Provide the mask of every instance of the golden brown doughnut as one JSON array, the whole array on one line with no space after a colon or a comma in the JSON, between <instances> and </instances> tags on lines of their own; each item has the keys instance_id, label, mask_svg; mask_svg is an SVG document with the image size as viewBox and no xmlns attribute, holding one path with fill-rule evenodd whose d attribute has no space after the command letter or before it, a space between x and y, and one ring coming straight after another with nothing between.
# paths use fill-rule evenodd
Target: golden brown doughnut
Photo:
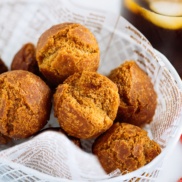
<instances>
[{"instance_id":1,"label":"golden brown doughnut","mask_svg":"<svg viewBox=\"0 0 182 182\"><path fill-rule=\"evenodd\" d=\"M116 122L118 123L114 123L112 127L103 134L96 139L93 145L93 152L98 158L102 166L107 173L109 173L117 169L120 169L121 173L124 174L135 170L143 166L152 161L155 157L161 153L161 150L159 145L154 141L149 138L146 131L142 129L137 126L126 123L122 123Z\"/></svg>"},{"instance_id":2,"label":"golden brown doughnut","mask_svg":"<svg viewBox=\"0 0 182 182\"><path fill-rule=\"evenodd\" d=\"M37 75L39 75L39 70L35 55L35 46L31 43L27 43L25 44L21 47L21 48L15 55L12 61L11 66L11 70L26 70L31 72Z\"/></svg>"},{"instance_id":3,"label":"golden brown doughnut","mask_svg":"<svg viewBox=\"0 0 182 182\"><path fill-rule=\"evenodd\" d=\"M94 36L87 28L82 25L74 23L64 23L53 26L42 34L37 43L36 56L38 63L39 68L42 73L52 84L57 85L62 82L69 76L77 72L85 70L86 71L95 71L98 69L100 58L100 53L98 44Z\"/></svg>"},{"instance_id":4,"label":"golden brown doughnut","mask_svg":"<svg viewBox=\"0 0 182 182\"><path fill-rule=\"evenodd\" d=\"M109 77L113 82L117 84L119 92L120 98L120 105L118 110L117 119L118 121L127 122L136 125L140 126L146 123L150 123L151 122L154 115L157 103L157 95L152 84L150 79L146 73L133 61L127 61L112 71Z\"/></svg>"},{"instance_id":5,"label":"golden brown doughnut","mask_svg":"<svg viewBox=\"0 0 182 182\"><path fill-rule=\"evenodd\" d=\"M21 70L16 70L12 71L6 72L0 75L0 132L3 134L12 138L24 138L28 137L32 135L44 127L48 119L49 119L51 102L51 92L48 86L37 76L30 72Z\"/></svg>"},{"instance_id":6,"label":"golden brown doughnut","mask_svg":"<svg viewBox=\"0 0 182 182\"><path fill-rule=\"evenodd\" d=\"M117 113L119 102L119 96L117 86L110 80L106 77L100 74L93 72L84 71L79 73L76 73L65 80L63 84L59 85L54 96L54 111L55 115L58 119L59 124L63 129L66 132L70 135L75 137L85 139L89 138L93 138L99 135L107 130L112 125Z\"/></svg>"}]
</instances>

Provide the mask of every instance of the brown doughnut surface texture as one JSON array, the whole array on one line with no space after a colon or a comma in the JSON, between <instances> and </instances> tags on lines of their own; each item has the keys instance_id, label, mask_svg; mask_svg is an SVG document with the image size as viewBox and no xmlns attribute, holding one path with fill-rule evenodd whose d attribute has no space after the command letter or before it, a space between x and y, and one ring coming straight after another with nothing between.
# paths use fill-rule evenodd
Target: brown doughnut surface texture
<instances>
[{"instance_id":1,"label":"brown doughnut surface texture","mask_svg":"<svg viewBox=\"0 0 182 182\"><path fill-rule=\"evenodd\" d=\"M26 70L31 72L37 75L38 75L39 71L39 70L35 55L35 46L31 43L28 43L24 44L21 48L15 55L12 61L11 66L11 70Z\"/></svg>"},{"instance_id":2,"label":"brown doughnut surface texture","mask_svg":"<svg viewBox=\"0 0 182 182\"><path fill-rule=\"evenodd\" d=\"M8 71L8 68L7 67L1 58L0 59L0 74Z\"/></svg>"},{"instance_id":3,"label":"brown doughnut surface texture","mask_svg":"<svg viewBox=\"0 0 182 182\"><path fill-rule=\"evenodd\" d=\"M59 85L54 96L54 111L55 115L58 119L60 126L70 135L79 138L85 139L89 138L93 138L99 135L104 132L111 127L116 116L119 104L119 96L117 86L110 80L106 77L100 74L93 72L84 71L79 73L76 73L65 80L63 84Z\"/></svg>"},{"instance_id":4,"label":"brown doughnut surface texture","mask_svg":"<svg viewBox=\"0 0 182 182\"><path fill-rule=\"evenodd\" d=\"M42 34L37 43L36 56L38 63L39 68L42 73L52 84L57 85L62 82L69 76L77 72L85 70L86 71L95 71L98 69L100 58L100 53L98 44L94 36L87 28L82 25L74 23L64 23L53 26Z\"/></svg>"},{"instance_id":5,"label":"brown doughnut surface texture","mask_svg":"<svg viewBox=\"0 0 182 182\"><path fill-rule=\"evenodd\" d=\"M28 137L32 135L44 127L48 119L49 119L51 103L51 93L49 87L37 76L30 72L21 70L14 70L16 71L11 71L4 73L0 75L0 132L3 134L12 138L24 138Z\"/></svg>"},{"instance_id":6,"label":"brown doughnut surface texture","mask_svg":"<svg viewBox=\"0 0 182 182\"><path fill-rule=\"evenodd\" d=\"M120 122L121 121L133 124L139 126L151 122L153 117L154 116L157 103L157 95L152 84L150 79L146 73L133 61L126 61L125 63L121 65L117 68L113 70L112 71L109 77L113 82L117 84L119 92L120 98L120 105L118 111L117 118Z\"/></svg>"},{"instance_id":7,"label":"brown doughnut surface texture","mask_svg":"<svg viewBox=\"0 0 182 182\"><path fill-rule=\"evenodd\" d=\"M0 145L5 145L11 142L13 140L7 136L6 136L1 133L0 134Z\"/></svg>"},{"instance_id":8,"label":"brown doughnut surface texture","mask_svg":"<svg viewBox=\"0 0 182 182\"><path fill-rule=\"evenodd\" d=\"M161 150L159 145L154 141L149 138L146 131L142 129L137 126L126 123L120 123L118 122L113 124L113 126L102 135L98 137L93 145L93 153L98 156L98 158L101 164L106 172L109 173L119 168L123 175L124 174L135 170L143 166L152 161L155 157L161 153Z\"/></svg>"}]
</instances>

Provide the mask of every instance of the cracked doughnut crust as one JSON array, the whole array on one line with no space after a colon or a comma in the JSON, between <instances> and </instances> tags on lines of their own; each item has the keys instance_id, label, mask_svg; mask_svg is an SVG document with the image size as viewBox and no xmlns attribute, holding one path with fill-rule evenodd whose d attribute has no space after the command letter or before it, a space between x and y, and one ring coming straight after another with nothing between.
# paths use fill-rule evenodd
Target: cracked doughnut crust
<instances>
[{"instance_id":1,"label":"cracked doughnut crust","mask_svg":"<svg viewBox=\"0 0 182 182\"><path fill-rule=\"evenodd\" d=\"M98 44L93 34L85 27L79 24L73 23L62 23L64 24L59 24L52 27L42 34L38 42L36 52L36 56L38 63L39 68L42 73L49 81L55 85L61 83L69 76L76 72L85 70L88 71L95 71L98 69L100 58L100 53Z\"/></svg>"},{"instance_id":2,"label":"cracked doughnut crust","mask_svg":"<svg viewBox=\"0 0 182 182\"><path fill-rule=\"evenodd\" d=\"M32 135L44 127L47 122L49 118L50 110L51 96L51 92L48 86L37 76L27 71L19 70L11 71L4 73L0 75L0 132L3 134L12 138L24 138L28 137Z\"/></svg>"},{"instance_id":3,"label":"cracked doughnut crust","mask_svg":"<svg viewBox=\"0 0 182 182\"><path fill-rule=\"evenodd\" d=\"M125 122L139 126L151 122L153 117L154 116L157 103L157 95L152 84L150 79L146 73L133 61L127 61L123 64L122 64L117 68L113 70L109 76L109 77L118 87L120 98L120 105L118 111L117 117L117 121L120 121Z\"/></svg>"},{"instance_id":4,"label":"cracked doughnut crust","mask_svg":"<svg viewBox=\"0 0 182 182\"><path fill-rule=\"evenodd\" d=\"M76 73L65 80L63 84L59 85L54 96L54 111L55 115L58 119L60 126L70 135L75 137L84 139L89 138L93 138L99 135L107 130L113 124L113 120L115 119L119 104L119 96L117 86L110 80L106 77L95 72L82 71L84 72Z\"/></svg>"},{"instance_id":5,"label":"cracked doughnut crust","mask_svg":"<svg viewBox=\"0 0 182 182\"><path fill-rule=\"evenodd\" d=\"M142 129L137 126L126 123L122 123L116 122L118 123L114 123L112 127L103 134L96 139L93 145L93 153L98 156L98 158L101 164L106 172L109 173L119 168L123 175L124 174L135 170L143 166L152 161L155 157L161 153L161 150L159 145L154 141L149 138L146 131Z\"/></svg>"}]
</instances>

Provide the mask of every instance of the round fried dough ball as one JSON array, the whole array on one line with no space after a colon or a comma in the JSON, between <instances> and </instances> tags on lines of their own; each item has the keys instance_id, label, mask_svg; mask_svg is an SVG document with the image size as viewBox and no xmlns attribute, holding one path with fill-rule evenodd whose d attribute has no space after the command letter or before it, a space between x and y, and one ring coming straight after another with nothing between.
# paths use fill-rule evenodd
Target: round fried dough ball
<instances>
[{"instance_id":1,"label":"round fried dough ball","mask_svg":"<svg viewBox=\"0 0 182 182\"><path fill-rule=\"evenodd\" d=\"M58 119L60 126L70 135L79 138L84 139L93 138L99 135L104 132L111 127L116 116L119 104L119 96L117 86L110 80L106 77L100 74L93 72L84 71L79 73L76 73L65 80L63 84L59 85L54 96L54 111L55 115Z\"/></svg>"},{"instance_id":2,"label":"round fried dough ball","mask_svg":"<svg viewBox=\"0 0 182 182\"><path fill-rule=\"evenodd\" d=\"M124 174L135 170L145 165L153 160L156 156L160 154L161 150L159 145L154 141L149 138L146 131L142 129L137 126L126 123L121 123L117 122L113 124L113 126L102 135L98 137L95 141L93 145L93 152L98 158L102 166L107 173L109 173L117 169L120 169L121 173Z\"/></svg>"},{"instance_id":3,"label":"round fried dough ball","mask_svg":"<svg viewBox=\"0 0 182 182\"><path fill-rule=\"evenodd\" d=\"M139 126L151 122L153 117L154 116L157 103L157 95L152 84L150 79L146 73L133 61L128 61L123 64L122 64L117 68L113 70L112 71L109 77L113 82L117 84L119 92L120 98L120 103L118 111L117 118L120 122L121 121L133 124Z\"/></svg>"},{"instance_id":4,"label":"round fried dough ball","mask_svg":"<svg viewBox=\"0 0 182 182\"><path fill-rule=\"evenodd\" d=\"M15 70L4 73L0 75L0 132L3 134L12 138L17 138L17 139L29 137L44 127L48 119L49 119L51 103L51 93L49 87L37 76L30 72L21 70Z\"/></svg>"},{"instance_id":5,"label":"round fried dough ball","mask_svg":"<svg viewBox=\"0 0 182 182\"><path fill-rule=\"evenodd\" d=\"M98 69L100 58L100 53L98 44L94 36L87 28L82 25L74 23L64 23L53 26L42 34L38 42L36 52L36 56L38 63L39 68L41 72L52 84L57 85L62 82L69 76L77 72L85 70L86 71L95 71Z\"/></svg>"},{"instance_id":6,"label":"round fried dough ball","mask_svg":"<svg viewBox=\"0 0 182 182\"><path fill-rule=\"evenodd\" d=\"M11 70L26 70L31 72L37 75L39 74L39 71L37 62L35 56L35 46L31 43L28 43L24 44L21 48L15 55L12 61L11 66Z\"/></svg>"}]
</instances>

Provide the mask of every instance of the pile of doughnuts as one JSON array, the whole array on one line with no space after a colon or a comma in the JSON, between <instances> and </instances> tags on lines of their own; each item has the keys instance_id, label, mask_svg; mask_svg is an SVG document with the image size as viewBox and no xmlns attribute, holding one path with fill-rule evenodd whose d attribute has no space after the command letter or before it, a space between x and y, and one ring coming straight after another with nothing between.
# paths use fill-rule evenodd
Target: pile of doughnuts
<instances>
[{"instance_id":1,"label":"pile of doughnuts","mask_svg":"<svg viewBox=\"0 0 182 182\"><path fill-rule=\"evenodd\" d=\"M53 26L44 32L40 37L37 43L36 47L31 43L26 44L17 52L12 61L10 70L9 72L6 66L1 59L0 62L0 102L0 131L3 144L10 139L18 139L27 138L39 132L47 123L49 119L51 110L51 106L53 106L54 114L60 126L60 131L74 140L85 139L95 139L93 146L93 153L98 156L100 163L108 174L116 169L120 169L123 174L137 169L153 160L161 151L160 146L154 141L149 138L146 131L142 129L143 125L152 122L157 103L157 95L149 77L133 60L126 61L118 67L111 71L110 75L106 76L102 75L97 72L100 62L100 52L99 45L95 37L87 27L77 23L64 23Z\"/></svg>"}]
</instances>

